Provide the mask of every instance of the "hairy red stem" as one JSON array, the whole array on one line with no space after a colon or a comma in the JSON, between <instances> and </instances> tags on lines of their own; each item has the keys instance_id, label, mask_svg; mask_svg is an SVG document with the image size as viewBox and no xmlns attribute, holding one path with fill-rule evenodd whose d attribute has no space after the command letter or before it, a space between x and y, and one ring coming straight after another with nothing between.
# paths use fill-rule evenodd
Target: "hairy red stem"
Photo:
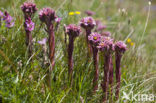
<instances>
[{"instance_id":1,"label":"hairy red stem","mask_svg":"<svg viewBox=\"0 0 156 103\"><path fill-rule=\"evenodd\" d=\"M86 38L88 49L88 55L87 53L88 57L91 57L92 49L92 48L89 42L88 37L91 33L91 32L90 28L89 30L86 30Z\"/></svg>"},{"instance_id":2,"label":"hairy red stem","mask_svg":"<svg viewBox=\"0 0 156 103\"><path fill-rule=\"evenodd\" d=\"M74 42L74 38L71 36L69 36L69 40L68 49L68 68L69 78L72 79L73 69L73 56Z\"/></svg>"},{"instance_id":3,"label":"hairy red stem","mask_svg":"<svg viewBox=\"0 0 156 103\"><path fill-rule=\"evenodd\" d=\"M116 82L117 84L116 89L116 93L115 93L116 95L116 99L120 98L119 97L120 86L121 76L121 70L120 66L121 60L122 55L118 53L116 53Z\"/></svg>"},{"instance_id":4,"label":"hairy red stem","mask_svg":"<svg viewBox=\"0 0 156 103\"><path fill-rule=\"evenodd\" d=\"M49 59L50 57L51 66L50 71L52 71L54 67L55 63L55 54L54 56L55 52L55 38L53 25L51 24L48 29L49 33Z\"/></svg>"},{"instance_id":5,"label":"hairy red stem","mask_svg":"<svg viewBox=\"0 0 156 103\"><path fill-rule=\"evenodd\" d=\"M98 89L98 85L99 71L98 66L99 60L98 49L96 47L92 47L93 51L93 55L94 67L94 73L93 86L93 90L94 92Z\"/></svg>"},{"instance_id":6,"label":"hairy red stem","mask_svg":"<svg viewBox=\"0 0 156 103\"><path fill-rule=\"evenodd\" d=\"M55 62L55 38L53 24L51 24L47 26L49 35L49 41L48 39L49 45L49 53L50 65L51 65L48 72L48 79L47 77L48 81L48 85L50 88L51 84L51 79L52 81L51 75L53 68L54 70Z\"/></svg>"},{"instance_id":7,"label":"hairy red stem","mask_svg":"<svg viewBox=\"0 0 156 103\"><path fill-rule=\"evenodd\" d=\"M32 43L33 45L32 40L32 36L30 31L26 30L25 29L26 33L26 46L28 47L28 51L29 59L31 57L32 53Z\"/></svg>"},{"instance_id":8,"label":"hairy red stem","mask_svg":"<svg viewBox=\"0 0 156 103\"><path fill-rule=\"evenodd\" d=\"M104 93L103 102L104 103L106 102L108 96L108 92L109 80L109 70L110 66L109 68L110 64L109 66L110 62L110 54L108 53L105 54L105 58L104 71L104 76L103 80L102 87Z\"/></svg>"},{"instance_id":9,"label":"hairy red stem","mask_svg":"<svg viewBox=\"0 0 156 103\"><path fill-rule=\"evenodd\" d=\"M112 55L110 55L110 64L109 71L110 69L109 74L109 82L111 90L111 94L109 95L111 95L111 99L112 99L113 91L113 80L114 82L113 75L114 69L113 68Z\"/></svg>"}]
</instances>

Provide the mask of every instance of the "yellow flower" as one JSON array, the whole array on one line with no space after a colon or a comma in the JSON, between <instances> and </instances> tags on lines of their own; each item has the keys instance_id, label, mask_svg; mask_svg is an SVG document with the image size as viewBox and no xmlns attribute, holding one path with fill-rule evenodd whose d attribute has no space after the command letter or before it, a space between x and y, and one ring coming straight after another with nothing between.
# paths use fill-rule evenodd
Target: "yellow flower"
<instances>
[{"instance_id":1,"label":"yellow flower","mask_svg":"<svg viewBox=\"0 0 156 103\"><path fill-rule=\"evenodd\" d=\"M132 46L135 44L132 42L129 44Z\"/></svg>"},{"instance_id":2,"label":"yellow flower","mask_svg":"<svg viewBox=\"0 0 156 103\"><path fill-rule=\"evenodd\" d=\"M131 41L130 37L129 39L128 37L127 42L130 43Z\"/></svg>"},{"instance_id":3,"label":"yellow flower","mask_svg":"<svg viewBox=\"0 0 156 103\"><path fill-rule=\"evenodd\" d=\"M74 15L76 13L73 12L69 12L69 15Z\"/></svg>"},{"instance_id":4,"label":"yellow flower","mask_svg":"<svg viewBox=\"0 0 156 103\"><path fill-rule=\"evenodd\" d=\"M74 13L80 15L82 13L78 11L77 11Z\"/></svg>"}]
</instances>

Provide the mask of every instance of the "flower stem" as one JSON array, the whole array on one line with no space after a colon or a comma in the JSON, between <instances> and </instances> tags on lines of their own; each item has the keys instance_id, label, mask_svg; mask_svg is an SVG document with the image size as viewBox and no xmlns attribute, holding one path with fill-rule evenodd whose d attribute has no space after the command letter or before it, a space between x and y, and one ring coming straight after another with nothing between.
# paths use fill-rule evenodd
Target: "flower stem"
<instances>
[{"instance_id":1,"label":"flower stem","mask_svg":"<svg viewBox=\"0 0 156 103\"><path fill-rule=\"evenodd\" d=\"M73 67L73 56L74 42L74 38L71 36L69 36L69 40L68 49L68 68L69 80L71 80L72 83L72 81Z\"/></svg>"},{"instance_id":2,"label":"flower stem","mask_svg":"<svg viewBox=\"0 0 156 103\"><path fill-rule=\"evenodd\" d=\"M110 64L109 66L110 62L110 53L106 52L105 54L105 58L104 71L104 75L102 87L104 93L103 102L105 103L107 99L108 95L108 91L107 93L108 90L109 80L109 70L110 66L109 68Z\"/></svg>"},{"instance_id":3,"label":"flower stem","mask_svg":"<svg viewBox=\"0 0 156 103\"><path fill-rule=\"evenodd\" d=\"M49 39L48 43L49 41L49 51L50 65L51 65L48 72L48 86L51 87L51 79L52 81L51 75L53 68L54 70L55 62L55 54L54 56L55 52L55 38L53 26L51 23L48 27Z\"/></svg>"},{"instance_id":4,"label":"flower stem","mask_svg":"<svg viewBox=\"0 0 156 103\"><path fill-rule=\"evenodd\" d=\"M32 54L32 43L33 45L32 40L32 36L30 31L26 30L25 29L26 33L26 45L28 48L28 54L29 56L28 57L30 58Z\"/></svg>"},{"instance_id":5,"label":"flower stem","mask_svg":"<svg viewBox=\"0 0 156 103\"><path fill-rule=\"evenodd\" d=\"M94 73L93 86L93 91L95 92L98 88L98 83L99 73L98 64L99 60L98 49L96 47L92 47L93 53L94 69L95 70Z\"/></svg>"},{"instance_id":6,"label":"flower stem","mask_svg":"<svg viewBox=\"0 0 156 103\"><path fill-rule=\"evenodd\" d=\"M90 28L89 30L86 30L86 39L88 48L88 52L87 56L88 58L91 57L92 49L92 48L89 42L88 37L91 33L91 32Z\"/></svg>"},{"instance_id":7,"label":"flower stem","mask_svg":"<svg viewBox=\"0 0 156 103\"><path fill-rule=\"evenodd\" d=\"M120 64L122 55L118 53L114 54L116 55L116 84L117 82L116 90L116 94L115 92L116 96L116 99L120 98L119 97L120 86L121 76L121 71Z\"/></svg>"},{"instance_id":8,"label":"flower stem","mask_svg":"<svg viewBox=\"0 0 156 103\"><path fill-rule=\"evenodd\" d=\"M111 94L109 95L111 95L111 99L112 101L113 89L113 80L114 82L113 75L114 69L113 68L112 55L110 55L110 64L108 65L110 65L109 69L110 67L109 72L109 82L111 90Z\"/></svg>"}]
</instances>

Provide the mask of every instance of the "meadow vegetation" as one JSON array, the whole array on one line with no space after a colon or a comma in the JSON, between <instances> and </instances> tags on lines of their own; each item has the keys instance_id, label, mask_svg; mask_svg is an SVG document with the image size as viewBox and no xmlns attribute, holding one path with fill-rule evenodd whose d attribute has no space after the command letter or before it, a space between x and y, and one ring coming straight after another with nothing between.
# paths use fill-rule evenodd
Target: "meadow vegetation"
<instances>
[{"instance_id":1,"label":"meadow vegetation","mask_svg":"<svg viewBox=\"0 0 156 103\"><path fill-rule=\"evenodd\" d=\"M23 25L24 21L23 13L20 7L26 0L0 0L0 11L7 11L14 18L15 22L14 27L9 29L2 23L0 30L0 95L3 99L4 103L11 103L9 102L18 103L67 103L100 103L103 96L103 91L101 87L101 83L103 80L103 63L104 61L102 53L99 54L99 73L98 88L95 94L93 91L94 65L92 60L88 61L87 56L88 51L85 36L85 30L83 29L78 37L75 39L74 43L73 60L74 58L73 80L72 87L68 77L68 59L67 46L64 41L65 41L64 24L68 25L71 24L78 24L81 19L87 16L85 13L86 10L90 10L96 13L92 17L97 20L100 20L106 27L105 31L109 31L111 33L111 37L116 41L121 40L127 44L127 50L122 57L121 68L121 86L118 100L115 102L122 103L138 103L135 101L127 100L123 99L124 93L128 94L132 92L135 94L156 94L156 34L156 21L156 14L155 3L153 0L150 6L148 0L140 0L136 1L132 0L33 0L39 10L34 15L32 20L35 24L35 28L32 32L33 43L32 56L29 58L28 48L25 44L25 30ZM38 14L40 10L45 7L53 8L56 12L56 15L62 19L57 31L55 31L55 66L51 74L52 81L50 89L46 84L46 77L48 69L43 67L43 53L42 46L37 42L48 36L47 32L45 30L45 24L40 21ZM113 62L115 65L115 59L113 54ZM115 98L115 92L113 92L113 98ZM68 12L75 12L72 15ZM115 88L115 83L113 88Z\"/></svg>"}]
</instances>

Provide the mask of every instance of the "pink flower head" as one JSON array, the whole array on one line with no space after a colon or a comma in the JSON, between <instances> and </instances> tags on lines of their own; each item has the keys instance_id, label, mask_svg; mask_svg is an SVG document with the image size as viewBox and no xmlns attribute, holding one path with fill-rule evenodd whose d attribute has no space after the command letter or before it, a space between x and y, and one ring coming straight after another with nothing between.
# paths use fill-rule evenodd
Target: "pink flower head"
<instances>
[{"instance_id":1,"label":"pink flower head","mask_svg":"<svg viewBox=\"0 0 156 103\"><path fill-rule=\"evenodd\" d=\"M101 34L100 34L96 32L93 33L92 33L88 36L88 40L93 44L97 45L101 40Z\"/></svg>"},{"instance_id":2,"label":"pink flower head","mask_svg":"<svg viewBox=\"0 0 156 103\"><path fill-rule=\"evenodd\" d=\"M3 17L3 13L4 12L0 11L0 18Z\"/></svg>"},{"instance_id":3,"label":"pink flower head","mask_svg":"<svg viewBox=\"0 0 156 103\"><path fill-rule=\"evenodd\" d=\"M11 22L13 19L9 14L6 10L3 16L3 20L9 22Z\"/></svg>"},{"instance_id":4,"label":"pink flower head","mask_svg":"<svg viewBox=\"0 0 156 103\"><path fill-rule=\"evenodd\" d=\"M39 14L39 18L41 21L46 23L47 24L48 24L55 20L57 17L54 10L50 8L42 8L44 9L40 10Z\"/></svg>"},{"instance_id":5,"label":"pink flower head","mask_svg":"<svg viewBox=\"0 0 156 103\"><path fill-rule=\"evenodd\" d=\"M96 24L97 26L96 31L101 31L105 29L106 29L106 25L103 25L101 21L100 20L96 20Z\"/></svg>"},{"instance_id":6,"label":"pink flower head","mask_svg":"<svg viewBox=\"0 0 156 103\"><path fill-rule=\"evenodd\" d=\"M28 31L33 31L35 26L35 25L32 21L30 17L27 19L26 18L25 25L25 29Z\"/></svg>"},{"instance_id":7,"label":"pink flower head","mask_svg":"<svg viewBox=\"0 0 156 103\"><path fill-rule=\"evenodd\" d=\"M10 28L14 26L14 22L12 17L10 16L8 12L5 11L4 15L3 16L3 20L5 21L6 25L6 27Z\"/></svg>"},{"instance_id":8,"label":"pink flower head","mask_svg":"<svg viewBox=\"0 0 156 103\"><path fill-rule=\"evenodd\" d=\"M127 45L122 41L119 41L115 43L115 51L120 53L124 53L127 49Z\"/></svg>"},{"instance_id":9,"label":"pink flower head","mask_svg":"<svg viewBox=\"0 0 156 103\"><path fill-rule=\"evenodd\" d=\"M45 45L47 41L47 38L44 38L40 41L37 42L41 45Z\"/></svg>"},{"instance_id":10,"label":"pink flower head","mask_svg":"<svg viewBox=\"0 0 156 103\"><path fill-rule=\"evenodd\" d=\"M7 24L6 22L6 27L9 28L13 27L14 26L14 22L8 22Z\"/></svg>"},{"instance_id":11,"label":"pink flower head","mask_svg":"<svg viewBox=\"0 0 156 103\"><path fill-rule=\"evenodd\" d=\"M36 5L33 3L29 2L25 2L22 6L21 4L21 8L23 12L26 17L31 17L33 13L34 14L37 10Z\"/></svg>"},{"instance_id":12,"label":"pink flower head","mask_svg":"<svg viewBox=\"0 0 156 103\"><path fill-rule=\"evenodd\" d=\"M95 20L91 17L87 17L83 18L80 22L80 26L84 28L85 29L91 29L89 30L93 29L96 24Z\"/></svg>"},{"instance_id":13,"label":"pink flower head","mask_svg":"<svg viewBox=\"0 0 156 103\"><path fill-rule=\"evenodd\" d=\"M95 12L88 10L84 12L89 16L95 15Z\"/></svg>"},{"instance_id":14,"label":"pink flower head","mask_svg":"<svg viewBox=\"0 0 156 103\"><path fill-rule=\"evenodd\" d=\"M66 31L66 33L70 36L75 37L79 36L80 32L81 32L80 27L75 25L76 24L71 24L65 27Z\"/></svg>"},{"instance_id":15,"label":"pink flower head","mask_svg":"<svg viewBox=\"0 0 156 103\"><path fill-rule=\"evenodd\" d=\"M104 32L102 32L101 35L104 36L110 37L111 35L112 34L108 31Z\"/></svg>"},{"instance_id":16,"label":"pink flower head","mask_svg":"<svg viewBox=\"0 0 156 103\"><path fill-rule=\"evenodd\" d=\"M58 18L58 16L55 20L55 22L59 24L62 19L63 18Z\"/></svg>"},{"instance_id":17,"label":"pink flower head","mask_svg":"<svg viewBox=\"0 0 156 103\"><path fill-rule=\"evenodd\" d=\"M100 25L102 24L98 25L97 26L96 30L98 31L102 31L102 30L106 29L106 25Z\"/></svg>"},{"instance_id":18,"label":"pink flower head","mask_svg":"<svg viewBox=\"0 0 156 103\"><path fill-rule=\"evenodd\" d=\"M99 20L95 20L96 24L97 25L101 25L103 23Z\"/></svg>"},{"instance_id":19,"label":"pink flower head","mask_svg":"<svg viewBox=\"0 0 156 103\"><path fill-rule=\"evenodd\" d=\"M98 45L98 46L96 47L102 51L107 50L107 51L110 50L114 50L113 39L109 38L111 37L106 37L104 35L101 39L101 41Z\"/></svg>"}]
</instances>

